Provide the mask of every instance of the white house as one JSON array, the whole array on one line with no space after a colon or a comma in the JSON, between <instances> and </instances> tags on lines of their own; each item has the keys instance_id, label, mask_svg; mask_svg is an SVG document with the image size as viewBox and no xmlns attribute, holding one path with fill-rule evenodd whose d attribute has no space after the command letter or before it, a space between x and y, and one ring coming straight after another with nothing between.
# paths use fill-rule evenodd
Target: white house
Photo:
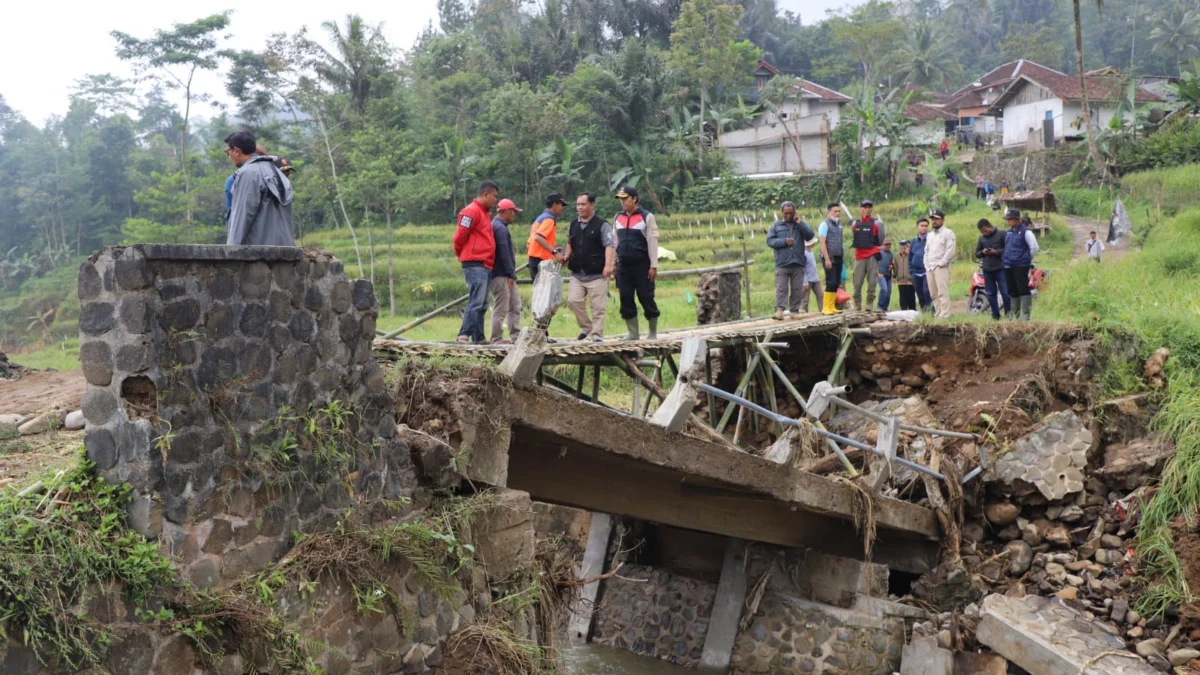
<instances>
[{"instance_id":1,"label":"white house","mask_svg":"<svg viewBox=\"0 0 1200 675\"><path fill-rule=\"evenodd\" d=\"M913 103L905 107L906 116L915 123L907 130L905 139L908 144L916 146L937 146L956 127L957 119L955 114L946 110L939 105L926 103Z\"/></svg>"},{"instance_id":2,"label":"white house","mask_svg":"<svg viewBox=\"0 0 1200 675\"><path fill-rule=\"evenodd\" d=\"M983 135L987 137L1003 134L1004 120L992 115L989 110L1001 93L1014 81L1023 75L1042 77L1065 76L1065 74L1032 61L1022 59L998 66L977 80L953 93L944 103L943 108L957 116L958 128L966 132Z\"/></svg>"},{"instance_id":3,"label":"white house","mask_svg":"<svg viewBox=\"0 0 1200 675\"><path fill-rule=\"evenodd\" d=\"M824 172L834 170L830 147L830 134L840 121L841 108L851 101L849 97L801 78L794 78L793 96L776 111L770 111L754 119L747 127L722 134L721 144L724 155L734 163L733 173L741 175L776 173ZM760 61L755 70L755 89L759 90L775 77L783 75L767 61Z\"/></svg>"},{"instance_id":4,"label":"white house","mask_svg":"<svg viewBox=\"0 0 1200 675\"><path fill-rule=\"evenodd\" d=\"M989 107L988 114L1003 119L1003 147L1032 151L1059 144L1066 140L1075 140L1084 137L1081 93L1078 76L1041 73L1022 75L1011 82ZM1126 96L1121 78L1111 75L1087 76L1088 96L1095 126L1102 128L1107 125L1115 115L1118 101ZM1161 101L1160 97L1138 86L1135 95L1135 102L1140 105Z\"/></svg>"}]
</instances>

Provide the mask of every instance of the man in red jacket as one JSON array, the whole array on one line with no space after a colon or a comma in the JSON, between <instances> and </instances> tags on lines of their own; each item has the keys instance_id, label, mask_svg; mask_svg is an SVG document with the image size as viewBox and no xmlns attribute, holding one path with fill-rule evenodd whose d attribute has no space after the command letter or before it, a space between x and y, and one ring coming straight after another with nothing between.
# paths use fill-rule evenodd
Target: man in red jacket
<instances>
[{"instance_id":1,"label":"man in red jacket","mask_svg":"<svg viewBox=\"0 0 1200 675\"><path fill-rule=\"evenodd\" d=\"M468 300L457 342L462 343L481 343L485 341L484 323L490 274L495 262L496 247L492 225L491 209L495 207L498 197L498 184L486 179L480 186L477 197L459 213L453 243L455 253L460 261L468 289Z\"/></svg>"}]
</instances>

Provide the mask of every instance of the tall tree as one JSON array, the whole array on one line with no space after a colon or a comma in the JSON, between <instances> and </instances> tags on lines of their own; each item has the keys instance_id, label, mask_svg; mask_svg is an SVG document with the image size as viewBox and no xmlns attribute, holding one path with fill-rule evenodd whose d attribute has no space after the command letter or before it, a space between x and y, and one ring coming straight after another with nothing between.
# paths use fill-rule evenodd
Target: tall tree
<instances>
[{"instance_id":1,"label":"tall tree","mask_svg":"<svg viewBox=\"0 0 1200 675\"><path fill-rule=\"evenodd\" d=\"M952 45L933 22L923 21L914 25L904 44L900 45L895 55L897 62L898 73L908 82L922 86L947 88L962 72Z\"/></svg>"},{"instance_id":2,"label":"tall tree","mask_svg":"<svg viewBox=\"0 0 1200 675\"><path fill-rule=\"evenodd\" d=\"M179 138L179 159L184 191L188 204L184 217L189 225L192 217L190 202L190 182L187 164L187 149L188 127L193 102L209 101L211 96L194 90L195 75L200 71L213 71L219 67L220 42L226 37L220 34L229 26L229 11L209 16L188 24L174 24L171 30L158 29L152 38L140 39L115 30L111 34L118 44L117 57L133 63L134 71L139 77L154 72L166 88L181 90L185 99Z\"/></svg>"},{"instance_id":3,"label":"tall tree","mask_svg":"<svg viewBox=\"0 0 1200 675\"><path fill-rule=\"evenodd\" d=\"M834 17L831 21L832 31L840 46L858 60L862 70L863 87L872 88L879 83L879 73L886 60L893 55L899 38L904 32L895 16L893 4L880 0L869 0L866 4L856 7L847 14Z\"/></svg>"},{"instance_id":4,"label":"tall tree","mask_svg":"<svg viewBox=\"0 0 1200 675\"><path fill-rule=\"evenodd\" d=\"M1178 72L1183 70L1183 65L1200 56L1200 9L1195 2L1187 2L1176 0L1161 7L1149 33L1149 38L1152 44L1152 51L1177 64Z\"/></svg>"},{"instance_id":5,"label":"tall tree","mask_svg":"<svg viewBox=\"0 0 1200 675\"><path fill-rule=\"evenodd\" d=\"M723 0L685 0L671 36L669 63L699 88L700 102L699 126L701 134L706 116L707 91L716 87L732 87L750 80L753 67L762 51L746 40L736 40L742 8Z\"/></svg>"},{"instance_id":6,"label":"tall tree","mask_svg":"<svg viewBox=\"0 0 1200 675\"><path fill-rule=\"evenodd\" d=\"M1081 0L1072 0L1075 35L1075 46L1079 83L1081 92L1083 119L1089 155L1103 182L1106 174L1106 165L1101 156L1095 137L1096 127L1093 123L1089 98L1083 48L1083 38L1081 16ZM1103 0L1094 0L1098 10L1102 9Z\"/></svg>"},{"instance_id":7,"label":"tall tree","mask_svg":"<svg viewBox=\"0 0 1200 675\"><path fill-rule=\"evenodd\" d=\"M321 47L323 58L316 65L317 74L324 80L348 95L349 99L343 112L343 118L352 109L363 115L369 98L387 93L379 90L388 80L388 61L390 50L379 26L368 25L360 15L350 14L345 17L345 27L329 20L321 24L335 45L333 53Z\"/></svg>"}]
</instances>

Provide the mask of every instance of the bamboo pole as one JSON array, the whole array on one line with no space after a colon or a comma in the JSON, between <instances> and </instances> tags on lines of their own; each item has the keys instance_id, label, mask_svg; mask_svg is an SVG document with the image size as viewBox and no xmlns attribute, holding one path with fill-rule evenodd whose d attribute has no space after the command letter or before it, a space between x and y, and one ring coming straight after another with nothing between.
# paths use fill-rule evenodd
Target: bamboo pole
<instances>
[{"instance_id":1,"label":"bamboo pole","mask_svg":"<svg viewBox=\"0 0 1200 675\"><path fill-rule=\"evenodd\" d=\"M712 272L717 272L746 267L755 263L753 259L738 262L703 268L697 268L673 270L662 271L656 276L659 278L668 278L695 275Z\"/></svg>"},{"instance_id":2,"label":"bamboo pole","mask_svg":"<svg viewBox=\"0 0 1200 675\"><path fill-rule=\"evenodd\" d=\"M381 339L391 339L413 328L422 324L456 306L465 302L469 299L469 294L460 297L410 322L391 332L381 335ZM529 267L527 263L517 268L515 272L519 273Z\"/></svg>"}]
</instances>

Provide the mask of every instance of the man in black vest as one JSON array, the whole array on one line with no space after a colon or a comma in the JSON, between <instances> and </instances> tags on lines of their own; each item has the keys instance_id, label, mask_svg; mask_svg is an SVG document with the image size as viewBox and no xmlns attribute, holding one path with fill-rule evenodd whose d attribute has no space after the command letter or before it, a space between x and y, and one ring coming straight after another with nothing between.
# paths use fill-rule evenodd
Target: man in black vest
<instances>
[{"instance_id":1,"label":"man in black vest","mask_svg":"<svg viewBox=\"0 0 1200 675\"><path fill-rule=\"evenodd\" d=\"M620 314L629 329L628 340L637 340L639 336L637 308L634 302L635 294L642 307L649 324L648 339L656 339L657 320L660 314L655 301L655 280L657 276L658 250L658 231L655 216L639 206L638 190L630 186L625 186L615 196L621 200L622 210L614 220L617 237L617 259L616 278L620 301Z\"/></svg>"},{"instance_id":2,"label":"man in black vest","mask_svg":"<svg viewBox=\"0 0 1200 675\"><path fill-rule=\"evenodd\" d=\"M883 222L872 215L873 203L868 199L863 199L860 205L860 219L854 221L851 226L852 242L855 259L853 271L853 295L856 311L870 311L874 309L877 285L878 263L882 256L881 244L886 237ZM865 282L867 286L867 298L865 305L862 300L862 289Z\"/></svg>"},{"instance_id":3,"label":"man in black vest","mask_svg":"<svg viewBox=\"0 0 1200 675\"><path fill-rule=\"evenodd\" d=\"M575 315L581 331L578 339L598 342L603 340L607 300L608 280L615 272L615 244L611 224L595 214L596 195L591 192L578 195L576 203L577 217L571 221L566 251L567 265L571 272L567 303ZM586 308L590 302L592 313L590 319Z\"/></svg>"}]
</instances>

